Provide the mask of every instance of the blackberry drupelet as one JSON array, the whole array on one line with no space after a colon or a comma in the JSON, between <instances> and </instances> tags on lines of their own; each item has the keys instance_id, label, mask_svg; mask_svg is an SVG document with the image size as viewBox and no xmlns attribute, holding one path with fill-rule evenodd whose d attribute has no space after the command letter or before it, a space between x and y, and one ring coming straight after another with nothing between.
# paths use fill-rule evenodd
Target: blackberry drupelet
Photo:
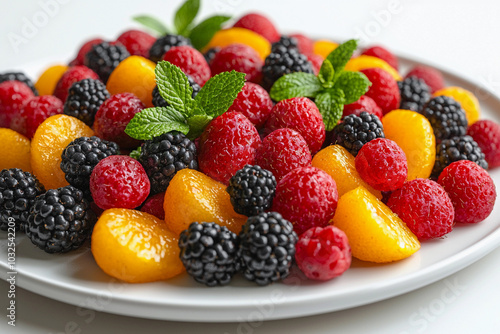
<instances>
[{"instance_id":1,"label":"blackberry drupelet","mask_svg":"<svg viewBox=\"0 0 500 334\"><path fill-rule=\"evenodd\" d=\"M485 156L476 142L469 136L468 135L461 137L454 137L450 139L446 139L437 144L436 151L436 158L431 177L437 178L446 167L455 161L464 160L469 160L474 162L484 169L488 169L488 164L485 159Z\"/></svg>"},{"instance_id":2,"label":"blackberry drupelet","mask_svg":"<svg viewBox=\"0 0 500 334\"><path fill-rule=\"evenodd\" d=\"M281 45L288 49L293 49L298 50L298 43L296 39L296 38L283 35L282 34L279 41L272 43L272 51L273 51L279 46L277 45Z\"/></svg>"},{"instance_id":3,"label":"blackberry drupelet","mask_svg":"<svg viewBox=\"0 0 500 334\"><path fill-rule=\"evenodd\" d=\"M200 223L194 222L184 231L180 235L178 244L180 249L180 258L189 274L198 282L208 286L227 285L238 271L240 266L239 260L237 256L238 248L238 242L237 235L229 230L225 227L212 222L204 222Z\"/></svg>"},{"instance_id":4,"label":"blackberry drupelet","mask_svg":"<svg viewBox=\"0 0 500 334\"><path fill-rule=\"evenodd\" d=\"M239 256L241 260L242 271L246 279L253 281L260 285L266 285L287 277L295 255L295 245L298 240L297 234L293 231L293 227L292 223L285 219L277 212L269 212L250 217L243 227L239 235L240 241L239 252Z\"/></svg>"},{"instance_id":5,"label":"blackberry drupelet","mask_svg":"<svg viewBox=\"0 0 500 334\"><path fill-rule=\"evenodd\" d=\"M0 83L7 81L11 81L13 80L22 82L26 84L33 92L35 96L38 96L38 92L34 85L34 84L31 79L28 78L24 73L20 72L6 72L0 74Z\"/></svg>"},{"instance_id":6,"label":"blackberry drupelet","mask_svg":"<svg viewBox=\"0 0 500 334\"><path fill-rule=\"evenodd\" d=\"M235 174L230 180L227 188L234 210L238 213L248 216L253 216L265 211L271 207L272 202L275 192L277 183L273 173L258 166L246 165Z\"/></svg>"},{"instance_id":7,"label":"blackberry drupelet","mask_svg":"<svg viewBox=\"0 0 500 334\"><path fill-rule=\"evenodd\" d=\"M437 142L454 137L465 136L468 124L465 112L457 101L447 96L438 96L433 98L425 104L421 112L429 121L433 129Z\"/></svg>"},{"instance_id":8,"label":"blackberry drupelet","mask_svg":"<svg viewBox=\"0 0 500 334\"><path fill-rule=\"evenodd\" d=\"M90 137L81 137L74 140L65 148L61 156L62 160L60 165L62 170L65 174L65 177L69 184L81 190L84 194L85 198L90 199L91 197L89 186L90 184L90 176L95 166L103 159L109 156L119 154L119 148L117 144L113 142L103 140L95 136Z\"/></svg>"},{"instance_id":9,"label":"blackberry drupelet","mask_svg":"<svg viewBox=\"0 0 500 334\"><path fill-rule=\"evenodd\" d=\"M149 59L155 62L159 62L163 57L166 52L172 47L185 45L192 46L190 39L180 35L167 34L167 35L160 37L156 40L152 46L149 51Z\"/></svg>"},{"instance_id":10,"label":"blackberry drupelet","mask_svg":"<svg viewBox=\"0 0 500 334\"><path fill-rule=\"evenodd\" d=\"M8 230L9 218L15 219L15 230L24 230L27 220L29 212L35 198L45 192L44 186L39 182L37 178L30 173L17 168L5 169L0 172L0 230Z\"/></svg>"},{"instance_id":11,"label":"blackberry drupelet","mask_svg":"<svg viewBox=\"0 0 500 334\"><path fill-rule=\"evenodd\" d=\"M48 253L62 253L77 249L81 246L90 235L94 224L96 220L95 214L90 210L88 201L84 199L82 191L72 186L68 186L56 189L51 189L36 198L30 210L26 227L26 234L36 246Z\"/></svg>"},{"instance_id":12,"label":"blackberry drupelet","mask_svg":"<svg viewBox=\"0 0 500 334\"><path fill-rule=\"evenodd\" d=\"M183 134L178 132L173 131L146 141L141 147L141 153L139 159L147 174L151 183L151 195L157 194L166 190L170 181L178 171L185 168L198 169L196 145Z\"/></svg>"},{"instance_id":13,"label":"blackberry drupelet","mask_svg":"<svg viewBox=\"0 0 500 334\"><path fill-rule=\"evenodd\" d=\"M219 47L213 47L209 49L203 54L203 55L208 64L210 64L211 60L214 58L216 53L220 51L222 49Z\"/></svg>"},{"instance_id":14,"label":"blackberry drupelet","mask_svg":"<svg viewBox=\"0 0 500 334\"><path fill-rule=\"evenodd\" d=\"M354 156L356 156L363 145L376 138L385 138L382 124L379 118L376 116L364 111L358 116L354 115L354 114L346 116L340 124L336 125L333 131L333 135L332 144L339 144L345 148Z\"/></svg>"},{"instance_id":15,"label":"blackberry drupelet","mask_svg":"<svg viewBox=\"0 0 500 334\"><path fill-rule=\"evenodd\" d=\"M164 107L168 106L168 104L163 98L160 94L160 93L157 86L155 86L152 92L152 96L153 96L152 102L155 107ZM191 76L187 75L188 80L191 87L193 89L192 98L195 98L201 89L200 85L195 82Z\"/></svg>"},{"instance_id":16,"label":"blackberry drupelet","mask_svg":"<svg viewBox=\"0 0 500 334\"><path fill-rule=\"evenodd\" d=\"M103 42L93 46L91 50L86 54L85 59L85 65L94 71L104 83L106 83L112 71L118 66L121 61L130 56L130 54L124 46L120 45L113 45L107 42Z\"/></svg>"},{"instance_id":17,"label":"blackberry drupelet","mask_svg":"<svg viewBox=\"0 0 500 334\"><path fill-rule=\"evenodd\" d=\"M68 92L68 96L64 105L64 113L79 119L89 126L92 126L94 121L94 117L103 102L110 97L110 95L105 86L101 81L92 79L84 79L73 84Z\"/></svg>"},{"instance_id":18,"label":"blackberry drupelet","mask_svg":"<svg viewBox=\"0 0 500 334\"><path fill-rule=\"evenodd\" d=\"M413 76L406 78L402 81L397 82L401 96L400 109L404 109L409 110L420 112L425 104L431 97L431 91L429 87L423 80Z\"/></svg>"}]
</instances>

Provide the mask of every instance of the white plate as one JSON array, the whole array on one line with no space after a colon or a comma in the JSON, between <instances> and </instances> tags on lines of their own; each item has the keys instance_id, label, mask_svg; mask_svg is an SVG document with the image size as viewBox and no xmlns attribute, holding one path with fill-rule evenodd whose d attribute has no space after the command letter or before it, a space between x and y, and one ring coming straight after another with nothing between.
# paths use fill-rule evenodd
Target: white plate
<instances>
[{"instance_id":1,"label":"white plate","mask_svg":"<svg viewBox=\"0 0 500 334\"><path fill-rule=\"evenodd\" d=\"M315 282L307 280L296 270L284 282L265 287L259 287L238 277L227 287L209 288L196 283L185 274L167 281L145 284L126 284L113 279L102 272L95 263L88 247L66 255L49 255L34 247L24 235L18 234L16 250L17 285L38 294L74 305L117 314L139 317L168 320L217 322L242 321L255 321L298 317L340 310L375 302L408 292L431 283L452 274L476 261L500 245L500 206L498 202L493 212L488 219L474 226L458 226L443 239L423 243L421 250L406 260L386 265L377 265L354 260L352 266L343 276L327 282ZM448 85L457 85L473 91L480 99L483 118L499 120L500 100L475 84L450 73L443 72ZM3 280L7 275L6 233L2 231L0 245L0 263ZM497 188L500 184L500 168L491 172ZM414 65L413 61L400 57L403 68ZM41 67L34 67L35 71L27 72L34 76ZM76 312L86 312L78 308Z\"/></svg>"}]
</instances>

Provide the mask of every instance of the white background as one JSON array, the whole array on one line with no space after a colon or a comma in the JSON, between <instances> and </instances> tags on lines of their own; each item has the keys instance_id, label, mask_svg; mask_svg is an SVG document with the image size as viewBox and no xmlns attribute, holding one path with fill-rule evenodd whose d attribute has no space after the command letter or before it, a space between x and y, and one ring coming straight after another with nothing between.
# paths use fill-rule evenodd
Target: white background
<instances>
[{"instance_id":1,"label":"white background","mask_svg":"<svg viewBox=\"0 0 500 334\"><path fill-rule=\"evenodd\" d=\"M252 328L235 323L225 324L195 324L155 321L124 317L97 312L94 319L88 323L78 317L73 306L50 300L20 289L17 295L17 328L6 326L5 311L0 311L0 333L154 333L158 332L243 333L432 333L500 333L500 248L478 262L448 278L408 294L378 303L344 311L311 317L261 323ZM500 94L500 3L493 1L438 1L385 1L335 1L205 0L200 14L203 18L214 12L233 14L236 18L245 12L258 10L271 16L282 32L304 32L312 36L328 36L339 41L354 37L360 38L365 45L379 43L394 51L426 61L457 73ZM90 37L101 36L106 39L115 39L124 29L137 27L129 18L138 14L153 14L169 24L174 10L181 1L132 1L22 0L24 1L0 1L0 72L15 69L22 70L23 64L44 59L63 62L72 57L81 43ZM3 280L0 284L0 309L5 310L7 285ZM452 284L460 287L444 302L441 295ZM66 325L73 320L78 326L74 328Z\"/></svg>"}]
</instances>

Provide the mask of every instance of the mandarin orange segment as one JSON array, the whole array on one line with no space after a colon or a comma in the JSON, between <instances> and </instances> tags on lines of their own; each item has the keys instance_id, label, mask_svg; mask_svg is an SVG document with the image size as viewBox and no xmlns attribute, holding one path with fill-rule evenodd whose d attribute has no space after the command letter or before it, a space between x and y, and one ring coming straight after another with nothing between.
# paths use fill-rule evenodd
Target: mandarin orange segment
<instances>
[{"instance_id":1,"label":"mandarin orange segment","mask_svg":"<svg viewBox=\"0 0 500 334\"><path fill-rule=\"evenodd\" d=\"M18 168L28 172L32 172L30 157L31 144L29 139L15 131L7 128L0 128L0 170L14 168Z\"/></svg>"},{"instance_id":2,"label":"mandarin orange segment","mask_svg":"<svg viewBox=\"0 0 500 334\"><path fill-rule=\"evenodd\" d=\"M243 28L235 27L226 29L220 30L216 33L208 44L203 50L205 52L209 49L215 47L220 47L222 48L228 45L236 43L245 44L253 48L259 55L264 61L271 51L271 45L269 41L262 36L250 30Z\"/></svg>"},{"instance_id":3,"label":"mandarin orange segment","mask_svg":"<svg viewBox=\"0 0 500 334\"><path fill-rule=\"evenodd\" d=\"M381 192L374 189L361 179L355 167L355 158L343 147L339 145L330 145L317 153L312 160L312 166L321 169L330 175L335 181L337 186L339 197L348 192L360 186L364 186L378 198L382 198Z\"/></svg>"},{"instance_id":4,"label":"mandarin orange segment","mask_svg":"<svg viewBox=\"0 0 500 334\"><path fill-rule=\"evenodd\" d=\"M246 221L246 217L235 212L230 201L230 198L225 186L202 173L191 169L183 169L178 171L170 183L166 191L164 201L165 221L169 229L178 235L184 230L187 229L192 222L214 222L226 227L233 232L238 234Z\"/></svg>"},{"instance_id":5,"label":"mandarin orange segment","mask_svg":"<svg viewBox=\"0 0 500 334\"><path fill-rule=\"evenodd\" d=\"M389 208L363 187L359 187L354 190L348 192L340 198L333 221L334 225L346 233L352 251L352 255L360 260L379 263L383 263L397 261L409 257L420 249L420 244L417 238L397 215L392 212Z\"/></svg>"},{"instance_id":6,"label":"mandarin orange segment","mask_svg":"<svg viewBox=\"0 0 500 334\"><path fill-rule=\"evenodd\" d=\"M432 96L440 96L444 95L452 98L459 102L466 114L467 121L469 126L476 122L476 121L480 119L480 105L478 100L475 95L471 92L463 88L454 86L450 86L437 91Z\"/></svg>"},{"instance_id":7,"label":"mandarin orange segment","mask_svg":"<svg viewBox=\"0 0 500 334\"><path fill-rule=\"evenodd\" d=\"M155 63L141 56L130 56L121 62L113 71L108 79L106 87L110 94L113 95L120 93L131 93L138 97L145 105L147 107L153 107L152 100L152 92L156 84L155 79Z\"/></svg>"},{"instance_id":8,"label":"mandarin orange segment","mask_svg":"<svg viewBox=\"0 0 500 334\"><path fill-rule=\"evenodd\" d=\"M38 91L40 96L45 95L52 95L57 84L59 80L69 67L65 65L55 65L46 69L40 76L35 84L34 83L35 87Z\"/></svg>"},{"instance_id":9,"label":"mandarin orange segment","mask_svg":"<svg viewBox=\"0 0 500 334\"><path fill-rule=\"evenodd\" d=\"M314 42L313 47L313 53L321 56L325 58L334 50L338 47L338 44L334 42L327 40L319 40Z\"/></svg>"},{"instance_id":10,"label":"mandarin orange segment","mask_svg":"<svg viewBox=\"0 0 500 334\"><path fill-rule=\"evenodd\" d=\"M402 77L399 74L396 69L395 69L382 59L376 57L364 55L360 55L360 56L350 59L345 66L345 70L350 71L360 71L364 69L371 68L380 68L386 71L397 81L401 81Z\"/></svg>"},{"instance_id":11,"label":"mandarin orange segment","mask_svg":"<svg viewBox=\"0 0 500 334\"><path fill-rule=\"evenodd\" d=\"M65 147L72 141L77 138L85 136L90 137L95 133L86 124L76 118L63 114L49 117L38 127L33 137L31 144L31 164L33 172L46 189L53 189L66 186L68 183L65 178L65 174L60 167L62 153Z\"/></svg>"},{"instance_id":12,"label":"mandarin orange segment","mask_svg":"<svg viewBox=\"0 0 500 334\"><path fill-rule=\"evenodd\" d=\"M431 174L434 165L436 153L435 148L436 142L432 127L427 119L422 115L416 112L407 110L398 109L390 112L382 118L382 122L386 138L390 139L396 142L405 153L408 165L408 180L412 180L418 178L428 178Z\"/></svg>"},{"instance_id":13,"label":"mandarin orange segment","mask_svg":"<svg viewBox=\"0 0 500 334\"><path fill-rule=\"evenodd\" d=\"M128 209L108 209L101 215L93 230L91 248L95 261L104 272L113 277L129 283L142 283L168 279L179 274L184 271L184 267L179 257L178 237L169 230L164 222L154 216L144 212Z\"/></svg>"}]
</instances>

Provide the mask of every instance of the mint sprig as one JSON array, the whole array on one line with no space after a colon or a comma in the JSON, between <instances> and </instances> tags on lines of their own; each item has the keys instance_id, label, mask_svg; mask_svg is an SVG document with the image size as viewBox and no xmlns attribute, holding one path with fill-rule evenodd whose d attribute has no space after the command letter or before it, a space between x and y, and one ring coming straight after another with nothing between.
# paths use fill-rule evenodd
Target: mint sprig
<instances>
[{"instance_id":1,"label":"mint sprig","mask_svg":"<svg viewBox=\"0 0 500 334\"><path fill-rule=\"evenodd\" d=\"M345 66L358 46L356 40L350 40L340 45L327 56L323 63L317 77L313 74L299 72L286 75L277 80L272 87L270 91L270 95L273 100L279 101L296 97L307 97L314 98L317 106L322 116L327 131L332 130L341 118L344 105L354 102L367 92L371 84L367 77L361 72L344 71Z\"/></svg>"},{"instance_id":2,"label":"mint sprig","mask_svg":"<svg viewBox=\"0 0 500 334\"><path fill-rule=\"evenodd\" d=\"M243 87L246 74L234 71L221 73L208 80L194 99L192 97L192 90L187 77L180 68L166 61L162 61L157 64L155 70L157 86L160 94L170 106L164 107L157 107L145 109L135 115L126 127L125 132L133 138L140 140L148 140L171 131L178 131L186 135L191 139L198 137L211 120L227 111Z\"/></svg>"}]
</instances>

